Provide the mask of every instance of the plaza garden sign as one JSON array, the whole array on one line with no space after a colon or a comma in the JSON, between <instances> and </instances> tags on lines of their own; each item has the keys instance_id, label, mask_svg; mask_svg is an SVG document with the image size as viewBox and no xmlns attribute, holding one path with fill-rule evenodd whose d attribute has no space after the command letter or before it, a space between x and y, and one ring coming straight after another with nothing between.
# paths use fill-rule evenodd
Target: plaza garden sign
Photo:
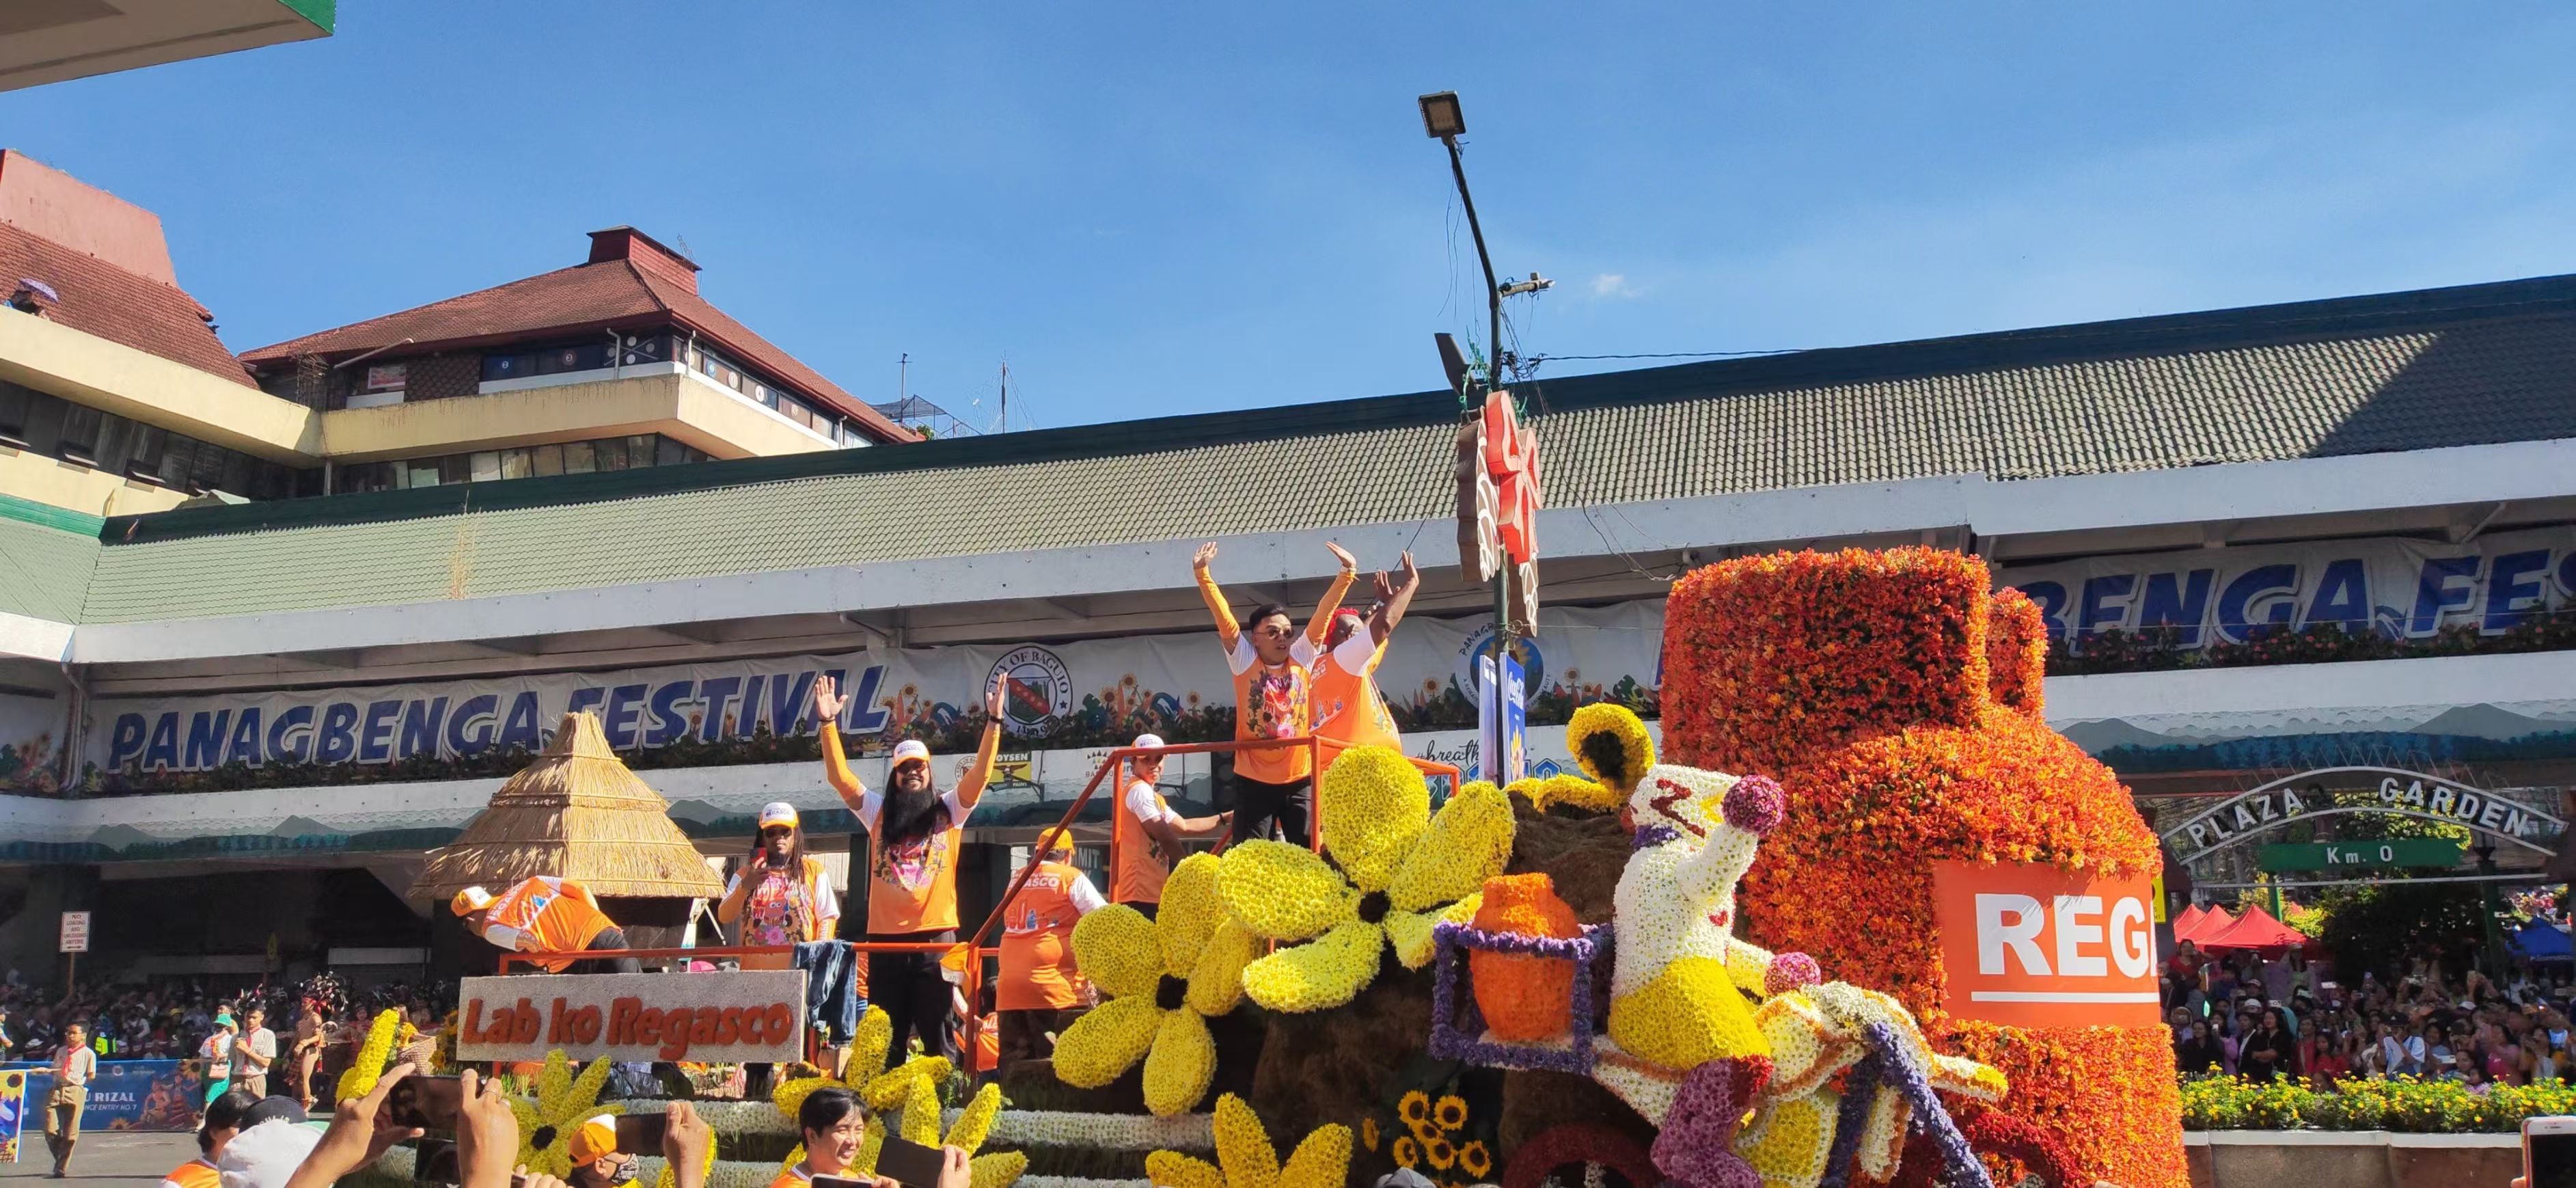
<instances>
[{"instance_id":1,"label":"plaza garden sign","mask_svg":"<svg viewBox=\"0 0 2576 1188\"><path fill-rule=\"evenodd\" d=\"M2353 813L2389 813L2463 826L2548 856L2557 853L2550 844L2566 827L2561 819L2511 799L2418 772L2381 767L2338 767L2318 769L2274 781L2229 798L2161 835L2165 847L2178 863L2189 865L2291 823ZM2337 804L2328 789L2370 788L2378 791L2373 803Z\"/></svg>"}]
</instances>

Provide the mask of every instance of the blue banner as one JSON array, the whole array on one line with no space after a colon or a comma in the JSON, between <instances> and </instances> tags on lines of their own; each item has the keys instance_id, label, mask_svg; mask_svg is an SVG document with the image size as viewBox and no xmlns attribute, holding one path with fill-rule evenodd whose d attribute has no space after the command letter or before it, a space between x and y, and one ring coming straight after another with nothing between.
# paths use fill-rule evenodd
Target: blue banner
<instances>
[{"instance_id":1,"label":"blue banner","mask_svg":"<svg viewBox=\"0 0 2576 1188\"><path fill-rule=\"evenodd\" d=\"M83 1132L110 1131L186 1132L195 1129L197 1111L205 1098L201 1060L102 1060L90 1082L82 1123ZM36 1064L10 1065L10 1071L26 1073L22 1100L28 1109L42 1108L54 1088L54 1077L49 1066ZM6 1120L0 1120L0 1134L7 1131ZM40 1131L39 1125L26 1125L26 1131Z\"/></svg>"}]
</instances>

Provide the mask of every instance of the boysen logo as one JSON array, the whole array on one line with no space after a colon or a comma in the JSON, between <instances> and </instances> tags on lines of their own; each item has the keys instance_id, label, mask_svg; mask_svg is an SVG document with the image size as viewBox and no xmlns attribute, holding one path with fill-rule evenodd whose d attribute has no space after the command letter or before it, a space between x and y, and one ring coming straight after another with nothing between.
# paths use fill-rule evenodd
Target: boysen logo
<instances>
[{"instance_id":1,"label":"boysen logo","mask_svg":"<svg viewBox=\"0 0 2576 1188\"><path fill-rule=\"evenodd\" d=\"M1067 667L1054 651L1035 645L1013 649L998 661L986 680L1005 682L1004 728L1015 736L1037 734L1053 721L1070 713L1073 701L1072 684Z\"/></svg>"},{"instance_id":2,"label":"boysen logo","mask_svg":"<svg viewBox=\"0 0 2576 1188\"><path fill-rule=\"evenodd\" d=\"M1934 865L1935 918L1947 982L1945 1008L1952 1016L2018 1027L2148 1026L2158 1021L2152 879L2146 875L2115 880L2040 864L1987 864L1950 861Z\"/></svg>"}]
</instances>

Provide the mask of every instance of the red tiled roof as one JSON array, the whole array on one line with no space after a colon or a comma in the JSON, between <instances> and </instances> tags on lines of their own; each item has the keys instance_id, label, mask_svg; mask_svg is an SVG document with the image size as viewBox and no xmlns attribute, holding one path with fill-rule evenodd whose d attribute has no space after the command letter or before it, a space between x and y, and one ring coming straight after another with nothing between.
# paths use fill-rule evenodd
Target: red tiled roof
<instances>
[{"instance_id":1,"label":"red tiled roof","mask_svg":"<svg viewBox=\"0 0 2576 1188\"><path fill-rule=\"evenodd\" d=\"M623 258L567 268L241 353L240 360L254 366L285 362L299 356L353 354L405 342L426 349L505 343L543 334L672 322L694 331L743 362L767 371L820 403L892 440L910 440L915 436L703 299Z\"/></svg>"},{"instance_id":2,"label":"red tiled roof","mask_svg":"<svg viewBox=\"0 0 2576 1188\"><path fill-rule=\"evenodd\" d=\"M224 346L203 315L205 308L177 286L152 279L8 224L0 222L0 299L17 289L22 278L37 281L53 290L56 299L40 299L45 317L62 325L213 374L248 387L257 386L240 361Z\"/></svg>"}]
</instances>

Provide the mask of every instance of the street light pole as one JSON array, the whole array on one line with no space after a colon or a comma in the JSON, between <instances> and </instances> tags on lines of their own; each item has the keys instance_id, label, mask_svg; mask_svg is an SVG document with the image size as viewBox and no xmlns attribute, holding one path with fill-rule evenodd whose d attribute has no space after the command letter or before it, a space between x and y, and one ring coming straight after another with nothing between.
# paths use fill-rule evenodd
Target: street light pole
<instances>
[{"instance_id":1,"label":"street light pole","mask_svg":"<svg viewBox=\"0 0 2576 1188\"><path fill-rule=\"evenodd\" d=\"M1502 292L1491 262L1463 167L1462 157L1454 135L1443 135L1442 139L1452 167L1453 177L1467 217L1484 277L1489 307L1489 337L1487 347L1486 388L1492 390L1501 387L1499 333Z\"/></svg>"}]
</instances>

